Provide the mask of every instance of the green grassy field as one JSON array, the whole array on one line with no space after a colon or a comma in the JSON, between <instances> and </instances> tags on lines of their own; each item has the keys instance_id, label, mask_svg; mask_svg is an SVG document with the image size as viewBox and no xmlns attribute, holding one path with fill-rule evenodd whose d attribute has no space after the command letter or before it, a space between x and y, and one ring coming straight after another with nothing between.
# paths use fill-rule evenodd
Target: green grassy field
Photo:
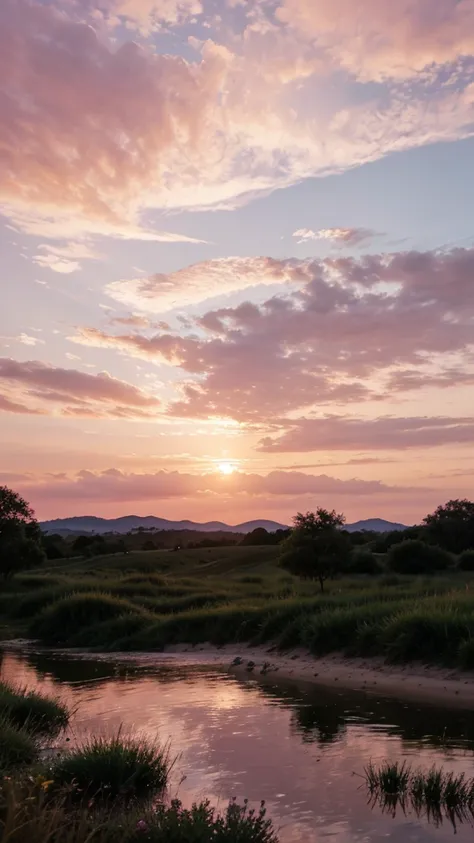
<instances>
[{"instance_id":1,"label":"green grassy field","mask_svg":"<svg viewBox=\"0 0 474 843\"><path fill-rule=\"evenodd\" d=\"M10 582L0 598L0 622L4 637L10 634L33 636L46 644L107 650L159 650L170 644L208 642L219 645L232 642L275 643L283 649L301 645L317 655L339 651L352 655L380 655L392 661L414 660L470 668L474 667L474 576L454 571L436 577L362 576L329 581L325 595L319 593L319 584L293 577L278 568L278 547L233 547L204 550L152 551L56 562L38 573L20 575Z\"/></svg>"}]
</instances>

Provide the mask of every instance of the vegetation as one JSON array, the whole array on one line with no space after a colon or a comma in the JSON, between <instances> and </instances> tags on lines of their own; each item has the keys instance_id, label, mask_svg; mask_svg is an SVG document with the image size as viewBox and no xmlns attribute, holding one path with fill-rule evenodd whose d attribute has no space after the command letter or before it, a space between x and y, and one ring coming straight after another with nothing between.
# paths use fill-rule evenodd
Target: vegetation
<instances>
[{"instance_id":1,"label":"vegetation","mask_svg":"<svg viewBox=\"0 0 474 843\"><path fill-rule=\"evenodd\" d=\"M168 750L140 739L128 738L119 734L112 738L94 737L60 757L52 767L51 775L56 787L66 791L81 801L89 798L112 800L142 797L163 791L167 783L170 766Z\"/></svg>"},{"instance_id":2,"label":"vegetation","mask_svg":"<svg viewBox=\"0 0 474 843\"><path fill-rule=\"evenodd\" d=\"M403 574L426 574L447 569L452 562L452 558L448 552L439 547L435 546L429 545L419 540L414 539L412 540L407 540L393 546L389 552L388 557L388 566L392 571Z\"/></svg>"},{"instance_id":3,"label":"vegetation","mask_svg":"<svg viewBox=\"0 0 474 843\"><path fill-rule=\"evenodd\" d=\"M438 812L443 808L449 811L462 811L469 810L474 816L474 778L470 779L463 774L455 775L434 767L427 771L414 770L405 762L385 763L378 767L370 763L365 770L365 778L368 789L371 794L383 800L388 800L393 803L398 800L403 804L406 799L410 800L413 805L418 808L422 807L429 808Z\"/></svg>"},{"instance_id":4,"label":"vegetation","mask_svg":"<svg viewBox=\"0 0 474 843\"><path fill-rule=\"evenodd\" d=\"M14 768L31 764L36 760L38 752L37 744L33 736L25 729L19 729L7 718L3 716L0 719L0 775L5 774Z\"/></svg>"},{"instance_id":5,"label":"vegetation","mask_svg":"<svg viewBox=\"0 0 474 843\"><path fill-rule=\"evenodd\" d=\"M69 719L69 713L67 709L61 702L44 696L38 692L25 689L18 689L4 682L0 682L0 718L4 718L15 727L23 728L38 734L55 732L67 726Z\"/></svg>"},{"instance_id":6,"label":"vegetation","mask_svg":"<svg viewBox=\"0 0 474 843\"><path fill-rule=\"evenodd\" d=\"M262 804L259 811L252 811L246 802L242 807L233 800L223 813L219 813L206 801L193 805L191 809L185 809L177 799L169 803L127 805L126 809L119 805L102 803L98 806L74 806L61 795L51 796L50 782L43 776L38 776L35 783L27 788L19 781L4 781L0 786L0 843L23 843L27 839L39 843L128 843L140 843L145 840L149 843L238 843L278 843L276 834Z\"/></svg>"},{"instance_id":7,"label":"vegetation","mask_svg":"<svg viewBox=\"0 0 474 843\"><path fill-rule=\"evenodd\" d=\"M430 543L435 544L453 553L458 554L466 550L474 548L474 502L463 500L451 500L446 504L438 507L434 513L429 515L424 519L424 523L427 539Z\"/></svg>"},{"instance_id":8,"label":"vegetation","mask_svg":"<svg viewBox=\"0 0 474 843\"><path fill-rule=\"evenodd\" d=\"M6 580L11 577L17 572L41 565L46 558L41 544L41 533L33 511L26 501L18 494L5 486L0 486L0 577Z\"/></svg>"},{"instance_id":9,"label":"vegetation","mask_svg":"<svg viewBox=\"0 0 474 843\"><path fill-rule=\"evenodd\" d=\"M298 513L294 520L294 527L289 536L281 545L281 566L291 573L309 579L318 579L322 593L324 590L324 583L329 577L334 576L342 572L347 564L350 551L350 545L346 534L340 529L344 523L344 516L338 514L334 511L330 512L319 507L315 513L309 512L305 515Z\"/></svg>"}]
</instances>

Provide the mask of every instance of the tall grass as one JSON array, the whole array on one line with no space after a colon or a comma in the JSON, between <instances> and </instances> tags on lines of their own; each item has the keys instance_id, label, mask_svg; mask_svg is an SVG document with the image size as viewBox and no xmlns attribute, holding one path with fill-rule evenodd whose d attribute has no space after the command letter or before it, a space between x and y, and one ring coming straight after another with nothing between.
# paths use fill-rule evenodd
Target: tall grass
<instances>
[{"instance_id":1,"label":"tall grass","mask_svg":"<svg viewBox=\"0 0 474 843\"><path fill-rule=\"evenodd\" d=\"M68 709L59 701L45 696L35 691L22 688L17 688L4 682L0 682L0 717L6 719L14 726L38 733L54 733L67 726L69 719Z\"/></svg>"},{"instance_id":2,"label":"tall grass","mask_svg":"<svg viewBox=\"0 0 474 843\"><path fill-rule=\"evenodd\" d=\"M416 808L424 807L438 811L445 807L448 811L469 810L474 814L474 778L469 778L462 774L457 775L432 766L428 771L414 770L405 762L385 762L378 767L370 763L364 770L366 785L371 794L384 799L398 799L403 804L404 800L409 799Z\"/></svg>"},{"instance_id":3,"label":"tall grass","mask_svg":"<svg viewBox=\"0 0 474 843\"><path fill-rule=\"evenodd\" d=\"M71 797L80 801L91 798L103 800L129 799L133 797L141 797L163 791L166 786L171 765L168 748L151 743L139 738L126 737L119 733L111 738L93 737L86 741L82 745L59 757L51 769L51 775L55 788L66 789Z\"/></svg>"},{"instance_id":4,"label":"tall grass","mask_svg":"<svg viewBox=\"0 0 474 843\"><path fill-rule=\"evenodd\" d=\"M5 781L0 784L0 843L84 843L189 843L278 843L277 836L262 803L259 810L252 810L246 801L241 807L233 800L223 812L218 812L206 800L186 810L178 800L165 804L143 806L129 805L125 808L121 805L102 803L91 810L89 806L74 806L62 795L52 798L46 780L39 778L27 788L16 781Z\"/></svg>"},{"instance_id":5,"label":"tall grass","mask_svg":"<svg viewBox=\"0 0 474 843\"><path fill-rule=\"evenodd\" d=\"M38 752L38 748L34 737L25 729L20 729L16 727L5 717L0 717L0 774L6 774L16 767L25 766L31 764L36 760Z\"/></svg>"}]
</instances>

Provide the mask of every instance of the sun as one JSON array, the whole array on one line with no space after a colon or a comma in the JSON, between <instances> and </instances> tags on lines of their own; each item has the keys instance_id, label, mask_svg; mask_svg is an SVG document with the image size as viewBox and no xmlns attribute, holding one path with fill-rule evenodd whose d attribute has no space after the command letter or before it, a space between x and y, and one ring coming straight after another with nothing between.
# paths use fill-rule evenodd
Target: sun
<instances>
[{"instance_id":1,"label":"sun","mask_svg":"<svg viewBox=\"0 0 474 843\"><path fill-rule=\"evenodd\" d=\"M234 473L236 469L236 466L231 463L227 462L222 462L217 465L218 470L221 474L226 475L230 475Z\"/></svg>"}]
</instances>

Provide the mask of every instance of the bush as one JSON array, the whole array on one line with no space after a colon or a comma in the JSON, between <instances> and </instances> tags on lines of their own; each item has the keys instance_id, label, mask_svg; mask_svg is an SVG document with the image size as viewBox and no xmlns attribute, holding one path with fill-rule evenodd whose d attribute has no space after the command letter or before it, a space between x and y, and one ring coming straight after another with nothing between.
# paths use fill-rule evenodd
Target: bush
<instances>
[{"instance_id":1,"label":"bush","mask_svg":"<svg viewBox=\"0 0 474 843\"><path fill-rule=\"evenodd\" d=\"M388 556L388 567L393 571L400 574L424 574L444 570L450 566L452 559L449 553L438 547L429 545L419 540L408 540L393 546L390 550Z\"/></svg>"},{"instance_id":2,"label":"bush","mask_svg":"<svg viewBox=\"0 0 474 843\"><path fill-rule=\"evenodd\" d=\"M373 553L368 550L359 550L352 553L349 563L348 572L350 574L364 574L373 576L383 573L383 567Z\"/></svg>"},{"instance_id":3,"label":"bush","mask_svg":"<svg viewBox=\"0 0 474 843\"><path fill-rule=\"evenodd\" d=\"M383 641L388 659L395 661L407 662L417 660L455 665L460 644L470 635L469 620L451 607L440 609L434 607L424 608L419 607L392 617L387 621L383 634Z\"/></svg>"},{"instance_id":4,"label":"bush","mask_svg":"<svg viewBox=\"0 0 474 843\"><path fill-rule=\"evenodd\" d=\"M29 731L40 733L54 733L65 727L69 720L69 714L67 709L61 702L46 697L37 692L24 689L17 689L5 683L0 683L0 717L8 719L15 727L24 727Z\"/></svg>"},{"instance_id":5,"label":"bush","mask_svg":"<svg viewBox=\"0 0 474 843\"><path fill-rule=\"evenodd\" d=\"M474 549L470 549L472 550L467 550L460 554L457 565L458 569L463 571L474 572Z\"/></svg>"},{"instance_id":6,"label":"bush","mask_svg":"<svg viewBox=\"0 0 474 843\"><path fill-rule=\"evenodd\" d=\"M206 800L186 810L177 799L166 805L160 804L143 808L128 806L126 810L120 810L120 806L95 805L93 811L81 806L71 811L71 804L61 799L51 799L49 791L46 795L39 779L27 788L15 782L5 781L0 787L0 822L8 832L8 843L54 843L123 843L230 843L278 843L271 821L266 818L265 808L262 802L259 812L249 809L247 801L241 807L233 800L223 814L217 812Z\"/></svg>"},{"instance_id":7,"label":"bush","mask_svg":"<svg viewBox=\"0 0 474 843\"><path fill-rule=\"evenodd\" d=\"M3 717L0 720L0 773L5 773L16 767L28 765L34 762L37 756L37 747L33 737L26 730L16 728L7 718Z\"/></svg>"},{"instance_id":8,"label":"bush","mask_svg":"<svg viewBox=\"0 0 474 843\"><path fill-rule=\"evenodd\" d=\"M168 750L140 739L126 738L120 734L111 738L92 738L59 759L53 767L51 777L54 781L56 788L70 787L72 794L80 799L98 797L113 800L119 797L124 798L141 797L162 791L167 783L170 767Z\"/></svg>"},{"instance_id":9,"label":"bush","mask_svg":"<svg viewBox=\"0 0 474 843\"><path fill-rule=\"evenodd\" d=\"M91 592L73 594L57 601L45 609L32 623L30 627L30 633L48 644L68 644L70 639L84 626L91 626L120 616L129 613L136 613L136 607L130 602L104 594Z\"/></svg>"}]
</instances>

